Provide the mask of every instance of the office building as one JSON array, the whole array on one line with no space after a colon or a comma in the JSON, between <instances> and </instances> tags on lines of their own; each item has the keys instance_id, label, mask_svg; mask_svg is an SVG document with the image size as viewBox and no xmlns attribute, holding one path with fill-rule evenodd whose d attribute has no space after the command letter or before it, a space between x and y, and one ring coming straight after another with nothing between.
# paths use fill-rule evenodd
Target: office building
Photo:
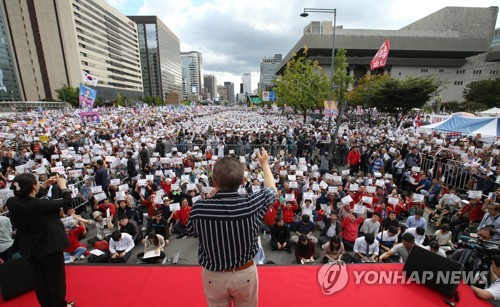
<instances>
[{"instance_id":1,"label":"office building","mask_svg":"<svg viewBox=\"0 0 500 307\"><path fill-rule=\"evenodd\" d=\"M230 82L224 82L224 87L228 88L227 89L227 99L229 103L233 103L235 102L235 98L234 83Z\"/></svg>"},{"instance_id":2,"label":"office building","mask_svg":"<svg viewBox=\"0 0 500 307\"><path fill-rule=\"evenodd\" d=\"M10 43L8 26L3 7L2 5L0 8L0 101L14 101L21 100L24 98L21 94L20 87L18 84L17 72L13 60L13 50Z\"/></svg>"},{"instance_id":3,"label":"office building","mask_svg":"<svg viewBox=\"0 0 500 307\"><path fill-rule=\"evenodd\" d=\"M208 100L214 101L217 96L217 81L216 76L212 75L204 75L203 79L204 79L205 96L204 98Z\"/></svg>"},{"instance_id":4,"label":"office building","mask_svg":"<svg viewBox=\"0 0 500 307\"><path fill-rule=\"evenodd\" d=\"M156 16L127 16L137 24L139 39L142 72L144 88L144 96L158 96L165 102L177 104L180 102L180 96L182 92L182 74L180 52L180 39Z\"/></svg>"},{"instance_id":5,"label":"office building","mask_svg":"<svg viewBox=\"0 0 500 307\"><path fill-rule=\"evenodd\" d=\"M274 57L263 57L260 66L260 73L259 92L271 90L272 84L275 77L275 73L276 69L282 60L282 54L275 54Z\"/></svg>"},{"instance_id":6,"label":"office building","mask_svg":"<svg viewBox=\"0 0 500 307\"><path fill-rule=\"evenodd\" d=\"M182 74L182 86L183 100L194 101L198 101L201 99L201 95L203 87L203 67L202 54L198 52L194 51L188 52L181 52Z\"/></svg>"},{"instance_id":7,"label":"office building","mask_svg":"<svg viewBox=\"0 0 500 307\"><path fill-rule=\"evenodd\" d=\"M335 46L337 50L341 48L346 49L348 68L346 72L357 80L367 74L378 73L390 74L394 78L404 78L410 76L431 76L443 81L444 85L440 94L442 102L463 101L463 89L471 82L500 77L500 46L493 47L496 21L498 17L498 7L446 7L398 30L381 30L345 29L341 26L336 26ZM307 57L318 62L328 76L330 75L332 50L332 32L331 22L313 22L304 28L303 35L278 66L276 74L282 74L288 61L295 55L300 56L304 55L304 46L308 47ZM375 71L370 71L370 62L385 39L389 39L391 47L386 66Z\"/></svg>"},{"instance_id":8,"label":"office building","mask_svg":"<svg viewBox=\"0 0 500 307\"><path fill-rule=\"evenodd\" d=\"M11 35L10 39L14 54L24 99L28 100L57 99L56 90L65 85L78 86L82 81L84 71L98 79L97 96L110 101L114 100L119 92L128 101L133 101L142 96L143 88L140 57L136 24L112 7L105 0L59 0L47 1L19 0L17 1L3 1L6 18Z\"/></svg>"},{"instance_id":9,"label":"office building","mask_svg":"<svg viewBox=\"0 0 500 307\"><path fill-rule=\"evenodd\" d=\"M246 93L250 94L252 93L251 80L251 73L249 72L245 72L242 76L243 92L240 92L244 94Z\"/></svg>"}]
</instances>

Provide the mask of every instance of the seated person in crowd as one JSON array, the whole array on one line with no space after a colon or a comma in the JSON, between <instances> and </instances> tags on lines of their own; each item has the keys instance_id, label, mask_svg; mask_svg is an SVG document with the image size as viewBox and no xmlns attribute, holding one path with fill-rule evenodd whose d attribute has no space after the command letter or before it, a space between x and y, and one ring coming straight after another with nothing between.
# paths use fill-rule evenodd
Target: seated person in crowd
<instances>
[{"instance_id":1,"label":"seated person in crowd","mask_svg":"<svg viewBox=\"0 0 500 307\"><path fill-rule=\"evenodd\" d=\"M491 199L487 199L484 204L482 208L486 207L486 212L483 217L477 229L479 230L487 226L491 226L495 230L495 234L493 237L494 240L500 240L500 203L492 202Z\"/></svg>"},{"instance_id":2,"label":"seated person in crowd","mask_svg":"<svg viewBox=\"0 0 500 307\"><path fill-rule=\"evenodd\" d=\"M425 229L423 230L427 230L427 222L425 218L423 218L423 213L425 212L421 209L419 209L415 211L415 215L408 217L408 218L405 223L407 228L411 228L422 227Z\"/></svg>"},{"instance_id":3,"label":"seated person in crowd","mask_svg":"<svg viewBox=\"0 0 500 307\"><path fill-rule=\"evenodd\" d=\"M171 233L169 230L169 225L166 219L163 218L162 213L161 211L157 210L154 213L152 218L148 224L146 231L146 233L151 233L149 232L153 231L157 234L162 236L164 239L168 240Z\"/></svg>"},{"instance_id":4,"label":"seated person in crowd","mask_svg":"<svg viewBox=\"0 0 500 307\"><path fill-rule=\"evenodd\" d=\"M482 208L483 204L480 198L475 198L468 201L463 201L465 204L459 211L452 219L450 223L451 228L453 237L452 240L454 242L457 240L458 234L473 224L479 225L485 213Z\"/></svg>"},{"instance_id":5,"label":"seated person in crowd","mask_svg":"<svg viewBox=\"0 0 500 307\"><path fill-rule=\"evenodd\" d=\"M424 247L426 249L441 256L446 257L446 254L444 250L440 248L440 246L438 242L436 241L432 241L428 243L430 244L429 245Z\"/></svg>"},{"instance_id":6,"label":"seated person in crowd","mask_svg":"<svg viewBox=\"0 0 500 307\"><path fill-rule=\"evenodd\" d=\"M375 236L377 235L380 229L380 221L379 223L380 218L379 214L375 212L370 219L365 220L362 225L360 231L362 233L366 235L366 234L371 233Z\"/></svg>"},{"instance_id":7,"label":"seated person in crowd","mask_svg":"<svg viewBox=\"0 0 500 307\"><path fill-rule=\"evenodd\" d=\"M123 214L123 215L118 216L118 230L123 233L127 233L132 236L134 243L136 244L140 242L142 238L142 234L140 229L139 226L136 221L133 220L128 218L127 215Z\"/></svg>"},{"instance_id":8,"label":"seated person in crowd","mask_svg":"<svg viewBox=\"0 0 500 307\"><path fill-rule=\"evenodd\" d=\"M450 230L450 225L448 224L442 224L439 230L437 230L434 234L435 239L443 250L447 251L452 249L453 245L451 240L452 238L452 234Z\"/></svg>"},{"instance_id":9,"label":"seated person in crowd","mask_svg":"<svg viewBox=\"0 0 500 307\"><path fill-rule=\"evenodd\" d=\"M358 229L360 225L364 220L363 216L356 218L355 212L350 212L342 221L341 226L342 224L342 229L343 243L346 250L352 250L354 246L355 241L358 237Z\"/></svg>"},{"instance_id":10,"label":"seated person in crowd","mask_svg":"<svg viewBox=\"0 0 500 307\"><path fill-rule=\"evenodd\" d=\"M329 241L322 245L322 249L324 253L325 257L323 259L323 263L333 262L342 260L342 256L343 256L345 252L344 245L343 245L341 237L337 235L332 236Z\"/></svg>"},{"instance_id":11,"label":"seated person in crowd","mask_svg":"<svg viewBox=\"0 0 500 307\"><path fill-rule=\"evenodd\" d=\"M364 236L360 237L356 239L354 245L353 250L355 254L352 260L356 263L375 262L379 254L379 244L375 241L375 237L373 233L368 233Z\"/></svg>"},{"instance_id":12,"label":"seated person in crowd","mask_svg":"<svg viewBox=\"0 0 500 307\"><path fill-rule=\"evenodd\" d=\"M422 227L420 226L415 228L416 227L409 228L404 231L403 235L407 233L411 234L414 238L416 243L421 244L423 244L426 238L425 231L426 230Z\"/></svg>"},{"instance_id":13,"label":"seated person in crowd","mask_svg":"<svg viewBox=\"0 0 500 307\"><path fill-rule=\"evenodd\" d=\"M10 261L13 257L15 250L14 240L12 234L13 234L13 230L11 221L9 217L0 214L0 259L5 262Z\"/></svg>"},{"instance_id":14,"label":"seated person in crowd","mask_svg":"<svg viewBox=\"0 0 500 307\"><path fill-rule=\"evenodd\" d=\"M93 238L88 239L88 244L93 245L98 241L104 240L109 241L110 238L113 231L114 226L111 220L107 218L103 218L102 213L99 211L94 211L93 214L93 220L89 220L89 224L94 225L95 225L96 231L95 230L96 236Z\"/></svg>"},{"instance_id":15,"label":"seated person in crowd","mask_svg":"<svg viewBox=\"0 0 500 307\"><path fill-rule=\"evenodd\" d=\"M486 289L481 289L474 286L470 286L476 295L482 299L487 300L495 306L498 306L500 303L500 255L496 254L491 257L491 264L489 274L490 272L490 286Z\"/></svg>"},{"instance_id":16,"label":"seated person in crowd","mask_svg":"<svg viewBox=\"0 0 500 307\"><path fill-rule=\"evenodd\" d=\"M137 257L139 259L147 262L151 262L163 259L165 258L165 254L163 248L169 244L169 240L165 240L162 235L156 234L154 230L151 230L147 235L142 241L142 243L144 246L144 251L138 254ZM154 252L159 255L145 258L144 259L144 255L150 251L154 251Z\"/></svg>"},{"instance_id":17,"label":"seated person in crowd","mask_svg":"<svg viewBox=\"0 0 500 307\"><path fill-rule=\"evenodd\" d=\"M410 253L412 248L416 245L415 241L415 237L412 234L408 233L404 233L402 239L402 243L400 243L393 247L391 250L384 253L379 257L379 261L383 261L387 262L390 261L392 255L399 255L403 263L405 263Z\"/></svg>"},{"instance_id":18,"label":"seated person in crowd","mask_svg":"<svg viewBox=\"0 0 500 307\"><path fill-rule=\"evenodd\" d=\"M270 243L273 250L285 250L291 254L291 247L290 232L287 225L285 225L283 219L280 217L276 217L275 223L271 228L271 238Z\"/></svg>"},{"instance_id":19,"label":"seated person in crowd","mask_svg":"<svg viewBox=\"0 0 500 307\"><path fill-rule=\"evenodd\" d=\"M329 217L328 218L326 212L323 216L323 221L325 226L322 231L321 231L319 240L321 244L324 244L330 241L334 236L338 236L342 237L342 227L341 223L338 219L338 216L336 212L332 211Z\"/></svg>"},{"instance_id":20,"label":"seated person in crowd","mask_svg":"<svg viewBox=\"0 0 500 307\"><path fill-rule=\"evenodd\" d=\"M317 216L317 212L312 204L312 200L310 199L305 199L301 205L301 212L302 216L307 215L309 215L311 220L314 221L316 221L318 217Z\"/></svg>"},{"instance_id":21,"label":"seated person in crowd","mask_svg":"<svg viewBox=\"0 0 500 307\"><path fill-rule=\"evenodd\" d=\"M382 228L383 230L387 230L390 226L393 226L397 228L398 232L398 234L400 233L401 229L399 220L397 218L396 212L392 211L393 212L390 212L388 217L382 221Z\"/></svg>"},{"instance_id":22,"label":"seated person in crowd","mask_svg":"<svg viewBox=\"0 0 500 307\"><path fill-rule=\"evenodd\" d=\"M66 234L70 243L68 247L64 249L64 259L66 263L70 263L76 260L84 259L85 257L84 255L87 251L86 247L79 243L79 237L83 232L86 228L84 226L74 223L70 226L66 226L65 229Z\"/></svg>"},{"instance_id":23,"label":"seated person in crowd","mask_svg":"<svg viewBox=\"0 0 500 307\"><path fill-rule=\"evenodd\" d=\"M130 257L132 249L135 247L134 241L130 235L126 233L122 233L117 230L112 233L111 238L109 242L110 262L116 263L117 262L126 262Z\"/></svg>"},{"instance_id":24,"label":"seated person in crowd","mask_svg":"<svg viewBox=\"0 0 500 307\"><path fill-rule=\"evenodd\" d=\"M309 219L311 219L309 215L303 215L301 221L299 221L295 223L296 235L292 236L292 240L294 243L298 243L300 235L304 235L314 243L318 243L318 239L312 235L314 231L315 227L315 224Z\"/></svg>"},{"instance_id":25,"label":"seated person in crowd","mask_svg":"<svg viewBox=\"0 0 500 307\"><path fill-rule=\"evenodd\" d=\"M107 218L108 216L108 209L109 211L109 217L111 221L115 222L116 216L116 209L115 205L111 203L109 198L107 198L103 200L103 203L99 204L97 210L99 210L103 215L103 217Z\"/></svg>"},{"instance_id":26,"label":"seated person in crowd","mask_svg":"<svg viewBox=\"0 0 500 307\"><path fill-rule=\"evenodd\" d=\"M88 221L82 218L80 215L76 214L76 212L75 208L69 208L66 210L66 214L62 213L63 210L61 208L61 221L63 221L64 226L67 227L72 227L74 222L76 224L84 227L84 231L81 233L79 238L80 240L84 238L85 237L87 233L87 229L85 228L85 224L89 222Z\"/></svg>"},{"instance_id":27,"label":"seated person in crowd","mask_svg":"<svg viewBox=\"0 0 500 307\"><path fill-rule=\"evenodd\" d=\"M275 221L278 213L278 209L280 205L280 201L278 197L275 202L269 206L264 216L263 222L261 226L262 231L267 233L269 234L270 233L272 228L275 224Z\"/></svg>"},{"instance_id":28,"label":"seated person in crowd","mask_svg":"<svg viewBox=\"0 0 500 307\"><path fill-rule=\"evenodd\" d=\"M311 262L315 260L314 255L315 257L315 245L306 235L302 234L299 237L299 242L296 246L295 253L296 260L300 265L300 263Z\"/></svg>"},{"instance_id":29,"label":"seated person in crowd","mask_svg":"<svg viewBox=\"0 0 500 307\"><path fill-rule=\"evenodd\" d=\"M286 202L282 207L282 214L284 223L290 228L294 224L295 220L295 210L299 209L298 208L298 206L295 202L287 201Z\"/></svg>"},{"instance_id":30,"label":"seated person in crowd","mask_svg":"<svg viewBox=\"0 0 500 307\"><path fill-rule=\"evenodd\" d=\"M169 219L166 221L169 222L173 220L177 221L173 227L173 231L179 234L176 239L181 239L187 236L188 234L187 229L186 229L188 221L190 214L191 207L188 204L188 199L184 197L181 201L181 205L180 209L175 212L173 212Z\"/></svg>"},{"instance_id":31,"label":"seated person in crowd","mask_svg":"<svg viewBox=\"0 0 500 307\"><path fill-rule=\"evenodd\" d=\"M388 251L395 246L398 242L398 230L395 226L391 226L386 230L378 233L376 237L377 242L380 244L380 248L383 252L387 252Z\"/></svg>"}]
</instances>

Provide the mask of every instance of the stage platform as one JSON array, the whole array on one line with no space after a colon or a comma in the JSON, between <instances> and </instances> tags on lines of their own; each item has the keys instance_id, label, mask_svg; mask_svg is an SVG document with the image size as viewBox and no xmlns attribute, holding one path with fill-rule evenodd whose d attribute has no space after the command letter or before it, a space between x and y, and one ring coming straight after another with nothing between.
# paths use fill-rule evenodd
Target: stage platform
<instances>
[{"instance_id":1,"label":"stage platform","mask_svg":"<svg viewBox=\"0 0 500 307\"><path fill-rule=\"evenodd\" d=\"M174 265L164 266L142 265L68 265L66 269L67 275L67 299L76 301L78 307L151 306L206 306L202 285L200 266L178 266ZM444 295L423 285L412 284L404 285L399 284L391 285L386 284L356 285L353 271L402 271L402 264L360 264L347 266L349 279L345 288L331 295L324 295L318 281L319 265L293 266L264 265L258 267L259 275L259 306L372 306L447 306ZM458 289L460 300L455 306L491 306L485 302L478 299L467 285L461 284ZM25 294L8 301L0 301L1 307L27 307L38 306L34 291Z\"/></svg>"}]
</instances>

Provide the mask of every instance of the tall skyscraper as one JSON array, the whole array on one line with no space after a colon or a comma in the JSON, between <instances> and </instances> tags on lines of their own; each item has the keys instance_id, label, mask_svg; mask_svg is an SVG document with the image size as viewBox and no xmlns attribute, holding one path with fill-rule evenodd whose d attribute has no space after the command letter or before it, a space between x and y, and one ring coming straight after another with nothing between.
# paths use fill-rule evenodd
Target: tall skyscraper
<instances>
[{"instance_id":1,"label":"tall skyscraper","mask_svg":"<svg viewBox=\"0 0 500 307\"><path fill-rule=\"evenodd\" d=\"M212 100L213 102L217 96L217 81L216 76L212 75L206 75L203 77L204 81L204 86L206 90L207 95L208 94L206 98Z\"/></svg>"},{"instance_id":2,"label":"tall skyscraper","mask_svg":"<svg viewBox=\"0 0 500 307\"><path fill-rule=\"evenodd\" d=\"M247 93L252 94L251 81L251 73L249 72L245 72L246 73L243 73L242 78L243 88L243 92L241 93Z\"/></svg>"},{"instance_id":3,"label":"tall skyscraper","mask_svg":"<svg viewBox=\"0 0 500 307\"><path fill-rule=\"evenodd\" d=\"M224 85L227 89L227 99L230 103L234 103L235 102L235 98L234 83L230 82L224 82Z\"/></svg>"},{"instance_id":4,"label":"tall skyscraper","mask_svg":"<svg viewBox=\"0 0 500 307\"><path fill-rule=\"evenodd\" d=\"M15 62L18 67L20 83L26 100L57 99L56 90L65 85L78 86L82 81L83 70L98 79L97 95L107 100L114 100L118 92L132 101L143 95L143 86L137 29L136 24L108 4L103 0L57 0L49 1L20 0L16 1L3 1L6 18L9 24L12 46L15 56Z\"/></svg>"},{"instance_id":5,"label":"tall skyscraper","mask_svg":"<svg viewBox=\"0 0 500 307\"><path fill-rule=\"evenodd\" d=\"M139 37L139 42L144 90L144 96L158 96L164 101L171 103L179 103L182 93L182 74L180 52L180 39L156 16L127 16L137 24Z\"/></svg>"},{"instance_id":6,"label":"tall skyscraper","mask_svg":"<svg viewBox=\"0 0 500 307\"><path fill-rule=\"evenodd\" d=\"M23 97L19 89L17 74L12 57L13 51L11 48L8 26L5 16L3 6L0 6L0 101L7 100L21 100Z\"/></svg>"},{"instance_id":7,"label":"tall skyscraper","mask_svg":"<svg viewBox=\"0 0 500 307\"><path fill-rule=\"evenodd\" d=\"M260 73L259 92L271 90L270 86L275 77L275 72L279 64L282 60L282 54L275 54L274 57L263 57L260 66Z\"/></svg>"},{"instance_id":8,"label":"tall skyscraper","mask_svg":"<svg viewBox=\"0 0 500 307\"><path fill-rule=\"evenodd\" d=\"M202 54L198 52L194 51L188 52L181 52L182 74L182 78L183 100L196 101L200 100L201 90L203 87L203 67Z\"/></svg>"}]
</instances>

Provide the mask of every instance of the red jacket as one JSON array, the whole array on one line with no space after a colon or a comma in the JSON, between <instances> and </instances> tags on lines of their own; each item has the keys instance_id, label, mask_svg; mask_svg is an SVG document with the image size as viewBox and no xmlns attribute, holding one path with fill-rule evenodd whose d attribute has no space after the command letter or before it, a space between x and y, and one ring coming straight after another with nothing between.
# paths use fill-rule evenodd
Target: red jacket
<instances>
[{"instance_id":1,"label":"red jacket","mask_svg":"<svg viewBox=\"0 0 500 307\"><path fill-rule=\"evenodd\" d=\"M482 204L480 203L473 206L471 204L467 204L460 210L459 215L462 216L466 213L469 212L468 219L472 222L480 222L484 216L485 212L481 210L482 206Z\"/></svg>"},{"instance_id":2,"label":"red jacket","mask_svg":"<svg viewBox=\"0 0 500 307\"><path fill-rule=\"evenodd\" d=\"M80 234L84 232L85 228L81 225L80 225L73 229L72 229L68 235L68 239L70 243L70 246L64 249L64 252L70 253L74 253L75 251L78 247L82 247L84 245L81 245L78 238Z\"/></svg>"},{"instance_id":3,"label":"red jacket","mask_svg":"<svg viewBox=\"0 0 500 307\"><path fill-rule=\"evenodd\" d=\"M279 197L274 203L272 207L268 208L264 216L264 223L269 226L271 226L275 224L275 220L277 216L277 210L280 205L280 202Z\"/></svg>"},{"instance_id":4,"label":"red jacket","mask_svg":"<svg viewBox=\"0 0 500 307\"><path fill-rule=\"evenodd\" d=\"M181 206L180 210L176 211L174 214L174 219L180 221L180 224L185 226L187 225L190 214L191 207L189 206L188 205L185 209Z\"/></svg>"},{"instance_id":5,"label":"red jacket","mask_svg":"<svg viewBox=\"0 0 500 307\"><path fill-rule=\"evenodd\" d=\"M343 231L342 232L343 238L350 242L354 242L358 236L358 229L362 222L363 224L364 218L360 217L352 222L351 221L347 215L342 221L341 223Z\"/></svg>"},{"instance_id":6,"label":"red jacket","mask_svg":"<svg viewBox=\"0 0 500 307\"><path fill-rule=\"evenodd\" d=\"M359 152L351 150L348 154L347 159L347 164L354 165L360 164L361 162L361 157Z\"/></svg>"},{"instance_id":7,"label":"red jacket","mask_svg":"<svg viewBox=\"0 0 500 307\"><path fill-rule=\"evenodd\" d=\"M284 205L282 205L283 219L284 223L289 224L293 223L294 221L294 217L295 213L294 211L298 209L298 207L296 203L293 203L289 208Z\"/></svg>"}]
</instances>

